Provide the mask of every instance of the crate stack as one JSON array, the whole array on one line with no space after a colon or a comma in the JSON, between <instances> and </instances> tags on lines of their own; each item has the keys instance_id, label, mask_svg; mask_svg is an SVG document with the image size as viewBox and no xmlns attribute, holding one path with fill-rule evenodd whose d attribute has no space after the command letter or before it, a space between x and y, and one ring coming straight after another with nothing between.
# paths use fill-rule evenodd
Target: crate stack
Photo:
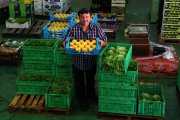
<instances>
[{"instance_id":1,"label":"crate stack","mask_svg":"<svg viewBox=\"0 0 180 120\"><path fill-rule=\"evenodd\" d=\"M44 38L54 38L58 39L61 38L59 39L63 38L67 31L70 26L70 23L72 19L73 19L76 14L76 13L67 14L58 12L53 12L50 16L50 20L47 24L43 29Z\"/></svg>"},{"instance_id":2,"label":"crate stack","mask_svg":"<svg viewBox=\"0 0 180 120\"><path fill-rule=\"evenodd\" d=\"M7 6L8 6L9 2L8 0L0 0L0 25L5 23L5 21L9 16L8 11L9 13L9 10Z\"/></svg>"},{"instance_id":3,"label":"crate stack","mask_svg":"<svg viewBox=\"0 0 180 120\"><path fill-rule=\"evenodd\" d=\"M6 27L9 28L26 28L30 27L31 23L33 19L33 12L34 10L32 0L18 0L20 1L11 0L9 4L9 17L10 17L6 22Z\"/></svg>"},{"instance_id":4,"label":"crate stack","mask_svg":"<svg viewBox=\"0 0 180 120\"><path fill-rule=\"evenodd\" d=\"M97 67L98 72L97 76L98 82L98 93L99 97L98 106L98 112L126 114L136 114L137 104L137 86L138 74L138 70L137 63L131 61L132 55L132 45L128 44L120 43L108 43L108 44L103 50L100 55L100 57L98 63L98 69ZM118 74L116 74L112 71L107 70L103 69L103 63L104 65L103 56L108 53L106 53L107 49L113 49L110 47L116 47L119 46L124 47L128 50L123 62L123 69L122 73ZM130 71L129 63L130 65L130 66L135 63L136 64L136 68L133 70L131 69Z\"/></svg>"},{"instance_id":5,"label":"crate stack","mask_svg":"<svg viewBox=\"0 0 180 120\"><path fill-rule=\"evenodd\" d=\"M22 53L23 53L22 57L23 61L24 69L25 72L33 73L44 74L52 76L53 74L53 65L54 59L53 52L56 46L57 42L57 40L52 40L34 39L30 39L26 41L24 46L22 48Z\"/></svg>"},{"instance_id":6,"label":"crate stack","mask_svg":"<svg viewBox=\"0 0 180 120\"><path fill-rule=\"evenodd\" d=\"M149 26L146 24L133 24L129 26L129 41L133 46L133 55L136 56L148 56L150 53L150 49L149 34Z\"/></svg>"},{"instance_id":7,"label":"crate stack","mask_svg":"<svg viewBox=\"0 0 180 120\"><path fill-rule=\"evenodd\" d=\"M98 22L101 26L103 31L104 31L108 38L109 43L110 42L114 42L116 34L117 27L116 29L117 25L117 15L115 12L114 14L110 13L99 13L98 16Z\"/></svg>"},{"instance_id":8,"label":"crate stack","mask_svg":"<svg viewBox=\"0 0 180 120\"><path fill-rule=\"evenodd\" d=\"M40 95L44 95L48 87L52 81L53 79L53 52L57 43L57 41L55 40L50 40L32 39L27 39L22 48L22 55L23 65L23 69L16 82L17 90L17 94L21 94Z\"/></svg>"},{"instance_id":9,"label":"crate stack","mask_svg":"<svg viewBox=\"0 0 180 120\"><path fill-rule=\"evenodd\" d=\"M92 5L90 7L92 12L101 12L110 13L111 11L110 7L111 9L111 0L92 0Z\"/></svg>"},{"instance_id":10,"label":"crate stack","mask_svg":"<svg viewBox=\"0 0 180 120\"><path fill-rule=\"evenodd\" d=\"M53 81L51 85L46 92L45 97L45 103L47 108L64 108L69 110L71 105L72 100L75 92L74 87L72 75L72 56L67 54L66 55L65 48L61 48L63 47L59 44L57 44L55 48L53 53L54 57L53 74L54 81ZM53 90L51 87L57 87L58 84L58 89L61 89L58 91L54 91L56 93L53 93ZM66 91L64 94L60 93L59 92L59 91L64 92L62 91ZM57 42L60 43L60 41Z\"/></svg>"},{"instance_id":11,"label":"crate stack","mask_svg":"<svg viewBox=\"0 0 180 120\"><path fill-rule=\"evenodd\" d=\"M161 117L161 118L165 117L165 102L163 90L161 85L157 84L140 84L138 87L138 115L146 116L150 116Z\"/></svg>"},{"instance_id":12,"label":"crate stack","mask_svg":"<svg viewBox=\"0 0 180 120\"><path fill-rule=\"evenodd\" d=\"M119 23L123 23L125 19L125 12L126 4L126 0L111 0L111 13L117 13L117 18L119 22Z\"/></svg>"}]
</instances>

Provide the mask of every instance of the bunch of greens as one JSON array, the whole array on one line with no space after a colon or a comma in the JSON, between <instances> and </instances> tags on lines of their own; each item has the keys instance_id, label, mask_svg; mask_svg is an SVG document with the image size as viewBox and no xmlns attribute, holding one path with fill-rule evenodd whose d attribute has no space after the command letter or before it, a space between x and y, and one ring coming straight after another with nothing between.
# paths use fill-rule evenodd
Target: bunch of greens
<instances>
[{"instance_id":1,"label":"bunch of greens","mask_svg":"<svg viewBox=\"0 0 180 120\"><path fill-rule=\"evenodd\" d=\"M124 60L126 56L128 50L124 47L120 46L115 46L117 47L110 47L107 49L102 57L102 69L105 70L111 71L115 74L120 75L122 72L124 68Z\"/></svg>"},{"instance_id":2,"label":"bunch of greens","mask_svg":"<svg viewBox=\"0 0 180 120\"><path fill-rule=\"evenodd\" d=\"M154 94L154 95L149 94L144 92L142 92L141 95L141 100L144 101L155 101L160 102L161 100L161 96L159 95Z\"/></svg>"},{"instance_id":3,"label":"bunch of greens","mask_svg":"<svg viewBox=\"0 0 180 120\"><path fill-rule=\"evenodd\" d=\"M13 18L9 18L7 21L10 23L14 23L23 24L30 21L30 19L28 18L15 18L17 19Z\"/></svg>"},{"instance_id":4,"label":"bunch of greens","mask_svg":"<svg viewBox=\"0 0 180 120\"><path fill-rule=\"evenodd\" d=\"M24 73L20 75L18 79L20 81L37 81L46 82L50 82L52 79L52 77L43 75L36 75L25 73Z\"/></svg>"},{"instance_id":5,"label":"bunch of greens","mask_svg":"<svg viewBox=\"0 0 180 120\"><path fill-rule=\"evenodd\" d=\"M54 80L49 89L49 93L56 94L69 94L71 91L72 87L72 83L68 80L57 79L59 80Z\"/></svg>"},{"instance_id":6,"label":"bunch of greens","mask_svg":"<svg viewBox=\"0 0 180 120\"><path fill-rule=\"evenodd\" d=\"M49 40L50 41L46 40L48 41L34 40L28 40L30 41L26 41L24 45L27 46L44 46L53 47L54 45L54 43Z\"/></svg>"}]
</instances>

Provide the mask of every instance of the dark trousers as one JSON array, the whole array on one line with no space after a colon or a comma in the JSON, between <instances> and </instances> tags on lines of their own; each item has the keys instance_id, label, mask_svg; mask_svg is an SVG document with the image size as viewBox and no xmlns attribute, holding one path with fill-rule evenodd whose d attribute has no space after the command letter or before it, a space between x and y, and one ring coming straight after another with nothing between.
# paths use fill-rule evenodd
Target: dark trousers
<instances>
[{"instance_id":1,"label":"dark trousers","mask_svg":"<svg viewBox=\"0 0 180 120\"><path fill-rule=\"evenodd\" d=\"M78 69L77 67L73 66L72 69L73 67L73 72L75 85L77 92L78 98L80 103L86 103L88 98L93 97L95 94L95 79L96 69L96 65L94 65L90 70L84 71Z\"/></svg>"}]
</instances>

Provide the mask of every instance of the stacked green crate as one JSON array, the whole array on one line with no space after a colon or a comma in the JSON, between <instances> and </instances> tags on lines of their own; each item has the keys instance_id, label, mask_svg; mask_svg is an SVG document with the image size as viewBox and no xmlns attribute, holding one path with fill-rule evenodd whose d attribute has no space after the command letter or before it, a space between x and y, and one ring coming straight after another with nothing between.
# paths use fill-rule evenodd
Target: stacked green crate
<instances>
[{"instance_id":1,"label":"stacked green crate","mask_svg":"<svg viewBox=\"0 0 180 120\"><path fill-rule=\"evenodd\" d=\"M72 79L72 55L66 54L65 49L66 48L61 48L63 47L59 44L58 43L54 51L54 61L53 72L53 76L56 78L68 79ZM59 42L60 44L60 41Z\"/></svg>"},{"instance_id":2,"label":"stacked green crate","mask_svg":"<svg viewBox=\"0 0 180 120\"><path fill-rule=\"evenodd\" d=\"M51 85L49 87L45 95L45 103L47 108L61 108L70 109L71 103L74 95L75 89L74 91L74 86L72 76L72 56L68 54L66 54L65 50L66 49L62 47L60 43L62 41L58 41L58 43L55 48L53 53L54 57L53 74L53 76L55 79Z\"/></svg>"},{"instance_id":3,"label":"stacked green crate","mask_svg":"<svg viewBox=\"0 0 180 120\"><path fill-rule=\"evenodd\" d=\"M74 91L74 86L72 80L62 79L55 79L48 88L45 94L45 103L47 108L61 108L70 109L70 108L74 94L75 90Z\"/></svg>"},{"instance_id":4,"label":"stacked green crate","mask_svg":"<svg viewBox=\"0 0 180 120\"><path fill-rule=\"evenodd\" d=\"M160 85L148 85L143 84L138 86L138 115L149 116L156 116L165 117L165 102L162 86Z\"/></svg>"},{"instance_id":5,"label":"stacked green crate","mask_svg":"<svg viewBox=\"0 0 180 120\"><path fill-rule=\"evenodd\" d=\"M38 95L44 95L48 87L53 79L52 76L46 75L40 75L37 73L38 74L34 74L22 72L18 77L16 81L17 94L23 94Z\"/></svg>"},{"instance_id":6,"label":"stacked green crate","mask_svg":"<svg viewBox=\"0 0 180 120\"><path fill-rule=\"evenodd\" d=\"M117 113L124 114L136 114L137 105L137 87L138 71L138 67L136 62L131 62L132 56L132 45L123 43L108 43L108 44L105 49L101 52L98 64L97 74L98 84L98 93L99 97L98 106L98 111L101 112ZM121 72L121 73L114 72L112 69L112 72L109 68L105 69L103 69L107 67L106 65L105 67L103 63L109 58L103 60L103 56L106 54L110 47L116 47L118 46L124 47L128 50L123 62L122 63L123 68ZM110 59L111 62L107 64L114 64L117 68L117 63L113 63ZM110 54L113 54L113 51L109 51ZM112 50L115 48L111 48ZM116 57L112 58L113 59Z\"/></svg>"},{"instance_id":7,"label":"stacked green crate","mask_svg":"<svg viewBox=\"0 0 180 120\"><path fill-rule=\"evenodd\" d=\"M9 4L9 14L10 18L19 18L23 17L28 18L33 18L33 5L31 0L25 0L15 1L11 0Z\"/></svg>"},{"instance_id":8,"label":"stacked green crate","mask_svg":"<svg viewBox=\"0 0 180 120\"><path fill-rule=\"evenodd\" d=\"M28 40L27 40L22 48L22 56L24 68L24 71L29 73L36 74L50 75L51 77L53 74L53 67L54 59L53 52L56 46L57 42L57 40L52 40L34 39L30 39Z\"/></svg>"}]
</instances>

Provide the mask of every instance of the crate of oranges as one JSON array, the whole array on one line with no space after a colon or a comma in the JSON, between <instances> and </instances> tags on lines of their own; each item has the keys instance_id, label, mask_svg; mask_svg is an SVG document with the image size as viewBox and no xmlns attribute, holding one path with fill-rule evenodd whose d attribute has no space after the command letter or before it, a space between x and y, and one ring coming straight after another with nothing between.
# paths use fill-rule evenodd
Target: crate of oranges
<instances>
[{"instance_id":1,"label":"crate of oranges","mask_svg":"<svg viewBox=\"0 0 180 120\"><path fill-rule=\"evenodd\" d=\"M87 54L98 55L100 51L100 49L99 38L91 39L87 40L81 39L76 39L68 37L66 40L66 53L69 54Z\"/></svg>"}]
</instances>

